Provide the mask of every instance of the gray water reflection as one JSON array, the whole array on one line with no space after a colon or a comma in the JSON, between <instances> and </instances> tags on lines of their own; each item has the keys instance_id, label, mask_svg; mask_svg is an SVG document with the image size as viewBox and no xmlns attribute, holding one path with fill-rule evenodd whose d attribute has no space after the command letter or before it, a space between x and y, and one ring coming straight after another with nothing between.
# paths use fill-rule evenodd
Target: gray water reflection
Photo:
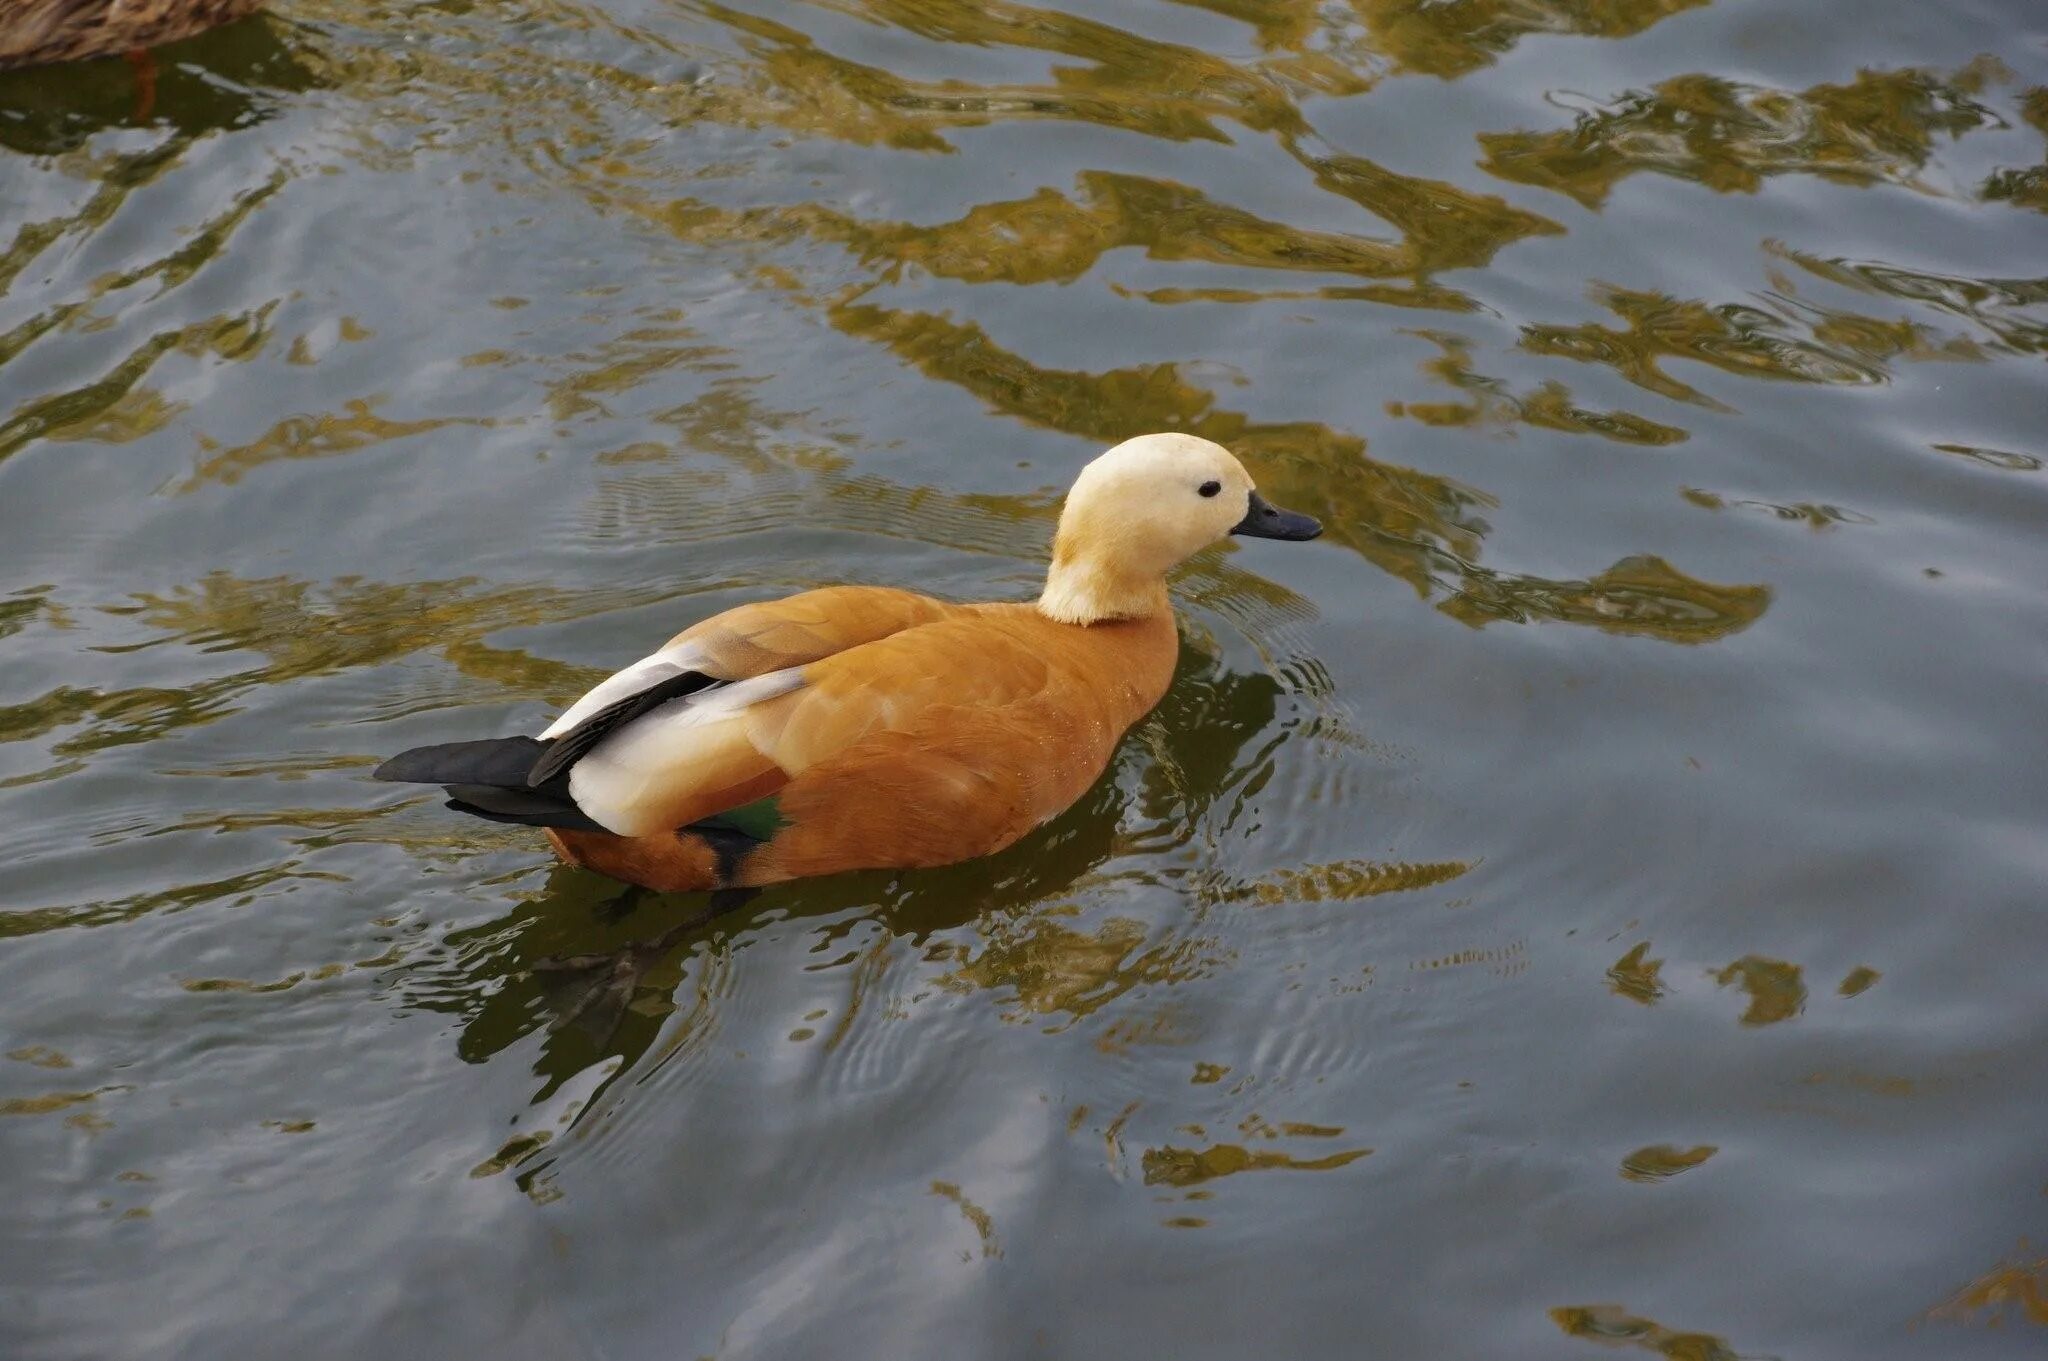
<instances>
[{"instance_id":1,"label":"gray water reflection","mask_svg":"<svg viewBox=\"0 0 2048 1361\"><path fill-rule=\"evenodd\" d=\"M12 1213L0 1231L0 1335L9 1356L1303 1355L2001 1358L2032 1353L2043 1313L2040 676L2043 672L2044 61L2031 8L1563 0L995 4L949 0L276 0L267 13L163 51L153 109L120 61L0 76L0 1129ZM606 670L711 610L827 581L909 584L968 598L1030 593L1065 480L1101 444L1163 426L1220 439L1330 533L1298 554L1219 548L1180 581L1185 656L1173 690L1080 805L1005 856L930 874L789 885L710 922L685 898L629 904L516 829L466 825L366 771L409 743L529 729Z\"/></svg>"}]
</instances>

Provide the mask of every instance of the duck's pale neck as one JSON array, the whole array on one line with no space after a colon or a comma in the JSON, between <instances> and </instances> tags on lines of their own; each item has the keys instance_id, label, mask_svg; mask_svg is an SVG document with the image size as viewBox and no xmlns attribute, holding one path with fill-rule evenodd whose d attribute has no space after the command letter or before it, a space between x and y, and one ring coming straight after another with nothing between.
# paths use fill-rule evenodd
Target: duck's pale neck
<instances>
[{"instance_id":1,"label":"duck's pale neck","mask_svg":"<svg viewBox=\"0 0 2048 1361\"><path fill-rule=\"evenodd\" d=\"M1145 618L1169 612L1171 608L1164 576L1157 571L1141 570L1117 561L1112 555L1079 550L1063 537L1057 545L1037 609L1058 622L1085 625L1120 619Z\"/></svg>"}]
</instances>

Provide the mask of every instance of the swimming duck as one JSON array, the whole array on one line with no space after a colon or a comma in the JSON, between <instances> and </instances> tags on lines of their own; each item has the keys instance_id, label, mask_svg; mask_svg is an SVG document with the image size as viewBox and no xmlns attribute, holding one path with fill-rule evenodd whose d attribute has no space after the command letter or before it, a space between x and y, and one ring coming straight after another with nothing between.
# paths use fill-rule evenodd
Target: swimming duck
<instances>
[{"instance_id":1,"label":"swimming duck","mask_svg":"<svg viewBox=\"0 0 2048 1361\"><path fill-rule=\"evenodd\" d=\"M444 785L452 809L490 820L542 827L562 860L655 891L740 890L847 870L938 866L997 852L1072 805L1103 772L1123 734L1164 696L1175 667L1179 640L1165 580L1171 568L1227 534L1300 541L1321 533L1315 519L1265 503L1242 465L1221 445L1182 433L1142 435L1111 448L1083 468L1063 504L1044 590L1035 602L953 603L897 588L834 586L732 609L700 622L587 692L539 735L416 747L381 764L376 779Z\"/></svg>"},{"instance_id":2,"label":"swimming duck","mask_svg":"<svg viewBox=\"0 0 2048 1361\"><path fill-rule=\"evenodd\" d=\"M134 54L255 13L264 0L5 0L0 3L0 70L104 56Z\"/></svg>"}]
</instances>

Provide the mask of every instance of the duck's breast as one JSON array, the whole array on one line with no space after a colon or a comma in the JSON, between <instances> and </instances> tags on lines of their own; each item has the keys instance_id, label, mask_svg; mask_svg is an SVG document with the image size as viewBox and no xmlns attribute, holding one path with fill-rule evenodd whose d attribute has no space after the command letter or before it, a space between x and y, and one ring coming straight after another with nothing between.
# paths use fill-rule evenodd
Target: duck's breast
<instances>
[{"instance_id":1,"label":"duck's breast","mask_svg":"<svg viewBox=\"0 0 2048 1361\"><path fill-rule=\"evenodd\" d=\"M1159 700L1171 679L1178 642L1171 617L1084 627L1057 624L1024 607L992 607L978 617L909 632L811 670L815 687L806 701L791 705L785 726L765 743L792 778L776 800L784 829L748 862L742 881L760 883L859 868L910 867L950 863L999 850L1071 806L1102 774L1124 733Z\"/></svg>"}]
</instances>

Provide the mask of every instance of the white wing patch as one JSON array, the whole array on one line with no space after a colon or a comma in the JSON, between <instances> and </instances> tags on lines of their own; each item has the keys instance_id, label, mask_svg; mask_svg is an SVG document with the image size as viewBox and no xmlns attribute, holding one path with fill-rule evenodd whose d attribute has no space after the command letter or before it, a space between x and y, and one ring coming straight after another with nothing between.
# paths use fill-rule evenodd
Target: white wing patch
<instances>
[{"instance_id":1,"label":"white wing patch","mask_svg":"<svg viewBox=\"0 0 2048 1361\"><path fill-rule=\"evenodd\" d=\"M688 643L656 652L612 675L587 692L539 735L541 740L556 738L572 730L599 710L684 672L698 669L704 661L704 653L695 643Z\"/></svg>"},{"instance_id":2,"label":"white wing patch","mask_svg":"<svg viewBox=\"0 0 2048 1361\"><path fill-rule=\"evenodd\" d=\"M676 769L688 766L701 748L703 729L750 707L790 693L802 685L803 667L793 667L715 687L664 704L603 739L571 767L569 785L574 802L590 817L617 835L636 836L674 829L659 827L660 809L649 806L651 791L674 785Z\"/></svg>"}]
</instances>

